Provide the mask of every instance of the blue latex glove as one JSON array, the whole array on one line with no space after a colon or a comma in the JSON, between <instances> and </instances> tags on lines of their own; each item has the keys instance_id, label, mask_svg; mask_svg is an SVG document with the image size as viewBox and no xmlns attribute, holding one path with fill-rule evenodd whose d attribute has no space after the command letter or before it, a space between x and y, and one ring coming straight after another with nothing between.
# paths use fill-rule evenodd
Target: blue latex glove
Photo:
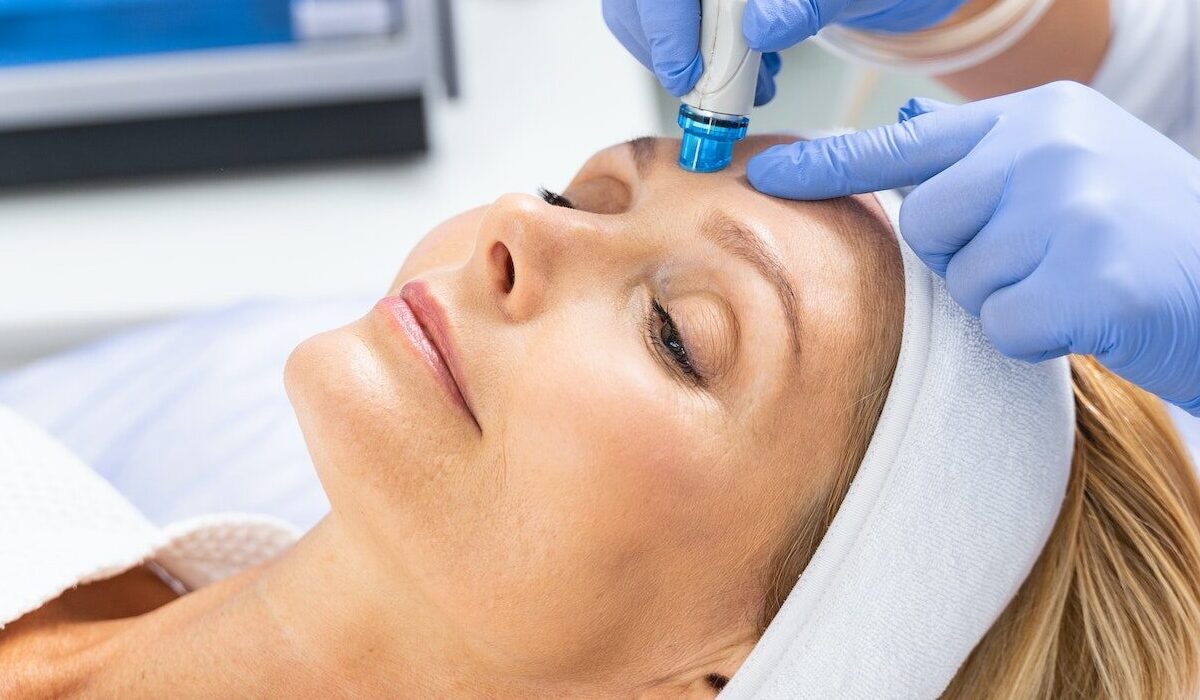
<instances>
[{"instance_id":1,"label":"blue latex glove","mask_svg":"<svg viewBox=\"0 0 1200 700\"><path fill-rule=\"evenodd\" d=\"M926 28L941 22L968 0L749 0L743 19L743 31L749 47L762 51L778 51L794 45L814 35L827 24L835 23L862 29L893 32L908 32Z\"/></svg>"},{"instance_id":2,"label":"blue latex glove","mask_svg":"<svg viewBox=\"0 0 1200 700\"><path fill-rule=\"evenodd\" d=\"M641 63L653 72L666 90L676 97L681 97L692 89L703 73L703 63L699 53L700 17L700 0L603 0L602 11L607 26L624 47ZM781 63L777 53L763 53L756 85L755 106L762 105L771 100L775 93L774 77L780 71Z\"/></svg>"},{"instance_id":3,"label":"blue latex glove","mask_svg":"<svg viewBox=\"0 0 1200 700\"><path fill-rule=\"evenodd\" d=\"M743 19L743 32L750 47L764 53L756 86L755 106L767 103L775 94L774 79L781 65L777 52L808 38L829 22L839 22L860 28L902 32L928 27L947 17L967 0L749 0ZM699 54L700 0L603 0L602 10L606 24L623 46L640 62L654 73L660 82L672 95L679 97L691 90L703 72L703 63Z\"/></svg>"},{"instance_id":4,"label":"blue latex glove","mask_svg":"<svg viewBox=\"0 0 1200 700\"><path fill-rule=\"evenodd\" d=\"M1056 83L1031 90L960 106L913 99L901 109L901 123L846 135L773 147L756 156L748 165L749 182L765 193L795 199L818 199L918 184L904 201L900 217L901 234L921 259L944 278L952 298L981 320L984 332L1002 353L1034 362L1068 353L1091 354L1115 373L1196 415L1200 415L1200 161L1090 88L1073 83Z\"/></svg>"}]
</instances>

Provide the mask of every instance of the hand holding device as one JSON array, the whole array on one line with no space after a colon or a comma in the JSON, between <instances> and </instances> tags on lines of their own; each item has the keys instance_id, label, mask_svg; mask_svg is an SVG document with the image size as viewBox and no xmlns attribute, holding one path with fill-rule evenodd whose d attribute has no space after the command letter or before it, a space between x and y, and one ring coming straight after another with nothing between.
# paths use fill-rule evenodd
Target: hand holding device
<instances>
[{"instance_id":1,"label":"hand holding device","mask_svg":"<svg viewBox=\"0 0 1200 700\"><path fill-rule=\"evenodd\" d=\"M1088 87L1065 81L958 107L916 98L902 107L900 123L845 135L773 147L754 157L748 165L749 182L765 193L795 199L817 199L915 185L900 209L901 234L921 259L945 279L949 292L967 311L980 317L986 335L1005 355L1036 361L1069 353L1090 354L1120 376L1200 416L1200 160Z\"/></svg>"}]
</instances>

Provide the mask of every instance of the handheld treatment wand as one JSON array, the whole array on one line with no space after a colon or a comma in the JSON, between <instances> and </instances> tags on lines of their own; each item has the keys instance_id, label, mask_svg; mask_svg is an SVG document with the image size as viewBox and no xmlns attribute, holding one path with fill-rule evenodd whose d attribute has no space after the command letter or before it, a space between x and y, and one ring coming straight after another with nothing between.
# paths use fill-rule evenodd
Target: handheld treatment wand
<instances>
[{"instance_id":1,"label":"handheld treatment wand","mask_svg":"<svg viewBox=\"0 0 1200 700\"><path fill-rule=\"evenodd\" d=\"M714 172L725 168L731 160L734 143L745 137L749 120L748 115L753 105L761 54L747 47L742 31L742 17L747 0L701 0L701 22L700 53L705 70L692 90L683 97L677 121L683 132L679 163L685 170L696 172Z\"/></svg>"}]
</instances>

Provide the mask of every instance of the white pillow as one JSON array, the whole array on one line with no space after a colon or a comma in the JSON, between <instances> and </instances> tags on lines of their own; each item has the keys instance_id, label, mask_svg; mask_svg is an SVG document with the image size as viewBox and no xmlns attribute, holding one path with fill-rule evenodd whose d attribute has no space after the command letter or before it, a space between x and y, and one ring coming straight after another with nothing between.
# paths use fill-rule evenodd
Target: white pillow
<instances>
[{"instance_id":1,"label":"white pillow","mask_svg":"<svg viewBox=\"0 0 1200 700\"><path fill-rule=\"evenodd\" d=\"M191 516L227 510L277 516L306 530L329 509L281 383L287 354L304 338L363 316L375 299L356 297L317 301L254 300L176 320L146 324L0 375L0 403L7 404L61 440L155 523L165 524Z\"/></svg>"}]
</instances>

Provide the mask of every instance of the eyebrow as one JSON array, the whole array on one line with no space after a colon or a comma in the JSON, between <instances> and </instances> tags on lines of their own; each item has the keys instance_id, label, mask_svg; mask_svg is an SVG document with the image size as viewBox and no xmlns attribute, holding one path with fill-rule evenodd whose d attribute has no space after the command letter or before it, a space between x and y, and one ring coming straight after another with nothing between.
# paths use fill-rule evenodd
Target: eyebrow
<instances>
[{"instance_id":1,"label":"eyebrow","mask_svg":"<svg viewBox=\"0 0 1200 700\"><path fill-rule=\"evenodd\" d=\"M788 322L788 328L793 348L796 353L801 352L797 331L798 324L796 294L785 273L785 269L777 254L763 243L761 238L730 217L720 212L711 212L700 227L701 235L734 256L750 264L774 287Z\"/></svg>"},{"instance_id":2,"label":"eyebrow","mask_svg":"<svg viewBox=\"0 0 1200 700\"><path fill-rule=\"evenodd\" d=\"M628 140L625 144L630 150L635 166L639 178L644 179L654 159L657 141L654 137L648 136L644 136Z\"/></svg>"}]
</instances>

